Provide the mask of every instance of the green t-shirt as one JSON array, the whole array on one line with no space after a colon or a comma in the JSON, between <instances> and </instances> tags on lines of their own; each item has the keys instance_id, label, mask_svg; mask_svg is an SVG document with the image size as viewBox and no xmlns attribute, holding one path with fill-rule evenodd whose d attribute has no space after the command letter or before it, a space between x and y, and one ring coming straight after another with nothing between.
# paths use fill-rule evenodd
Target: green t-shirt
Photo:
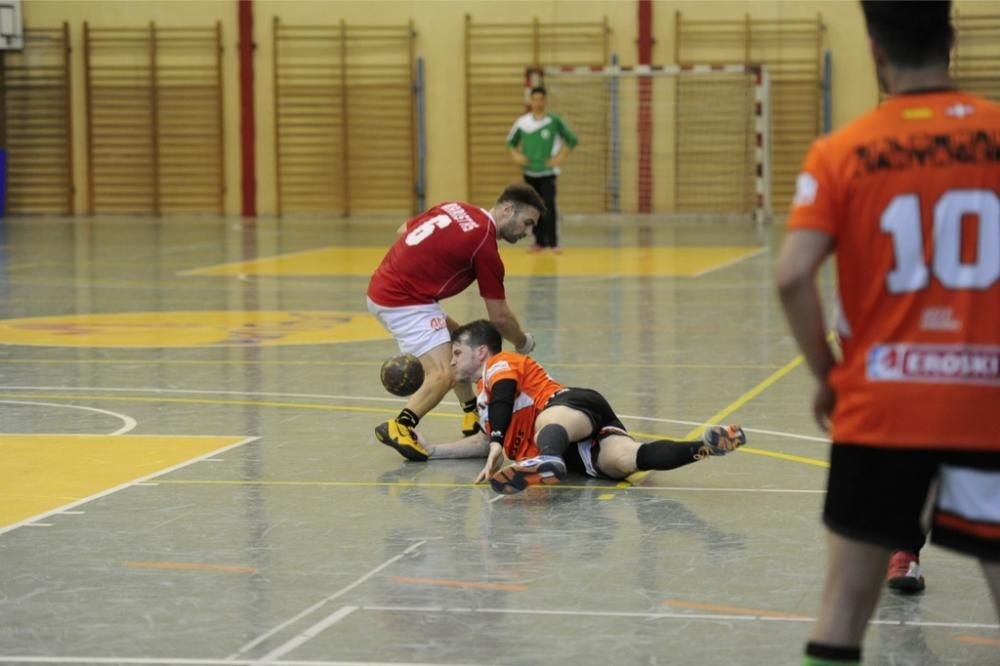
<instances>
[{"instance_id":1,"label":"green t-shirt","mask_svg":"<svg viewBox=\"0 0 1000 666\"><path fill-rule=\"evenodd\" d=\"M563 140L571 148L575 148L578 142L577 138L563 121L556 114L548 113L541 119L536 119L530 112L521 116L516 120L507 137L507 147L512 148L520 146L522 153L527 157L528 163L522 167L525 175L535 177L554 175L559 174L559 168L546 167L546 162L560 152Z\"/></svg>"}]
</instances>

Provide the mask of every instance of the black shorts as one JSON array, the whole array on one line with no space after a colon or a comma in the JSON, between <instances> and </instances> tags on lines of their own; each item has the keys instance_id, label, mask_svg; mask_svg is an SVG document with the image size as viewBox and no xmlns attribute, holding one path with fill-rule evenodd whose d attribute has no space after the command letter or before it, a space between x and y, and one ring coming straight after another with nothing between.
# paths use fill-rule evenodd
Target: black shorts
<instances>
[{"instance_id":1,"label":"black shorts","mask_svg":"<svg viewBox=\"0 0 1000 666\"><path fill-rule=\"evenodd\" d=\"M586 414L592 424L593 430L592 434L596 434L603 428L609 426L625 429L623 424L615 413L605 397L600 393L592 389L570 387L554 395L546 404L546 408L559 405L569 407Z\"/></svg>"},{"instance_id":2,"label":"black shorts","mask_svg":"<svg viewBox=\"0 0 1000 666\"><path fill-rule=\"evenodd\" d=\"M931 538L935 543L985 560L1000 561L1000 506L989 508L987 514L982 513L978 499L970 503L962 497L970 492L977 496L990 494L989 488L1000 482L1000 453L886 448L872 446L835 443L833 447L823 519L829 530L846 537L894 549L918 551L925 542L926 528L931 527ZM928 508L932 510L930 526L921 521Z\"/></svg>"},{"instance_id":3,"label":"black shorts","mask_svg":"<svg viewBox=\"0 0 1000 666\"><path fill-rule=\"evenodd\" d=\"M565 461L569 471L602 477L595 464L600 452L600 444L597 435L604 427L626 429L604 396L594 389L570 387L554 395L546 404L546 408L559 405L568 407L584 413L590 421L593 428L591 435L590 450L591 464L595 472L589 471L580 454L579 445L575 443L569 447L565 455Z\"/></svg>"}]
</instances>

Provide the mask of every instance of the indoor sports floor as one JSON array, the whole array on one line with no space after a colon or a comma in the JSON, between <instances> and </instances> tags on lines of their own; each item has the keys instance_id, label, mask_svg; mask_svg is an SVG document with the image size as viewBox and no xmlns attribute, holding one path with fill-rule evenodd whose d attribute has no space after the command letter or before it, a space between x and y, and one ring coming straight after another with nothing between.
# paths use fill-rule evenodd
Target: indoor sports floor
<instances>
[{"instance_id":1,"label":"indoor sports floor","mask_svg":"<svg viewBox=\"0 0 1000 666\"><path fill-rule=\"evenodd\" d=\"M809 416L813 382L786 330L770 277L779 231L741 223L568 220L561 226L565 253L530 255L523 244L505 247L510 302L538 343L535 356L560 382L602 390L638 439L696 437L705 423L741 422L750 442L736 453L619 484L583 479L506 498L471 483L482 462L409 463L373 439L373 426L397 413L403 403L380 387L378 367L397 348L364 308L367 279L403 219L270 221L87 218L0 221L0 664L571 664L578 665L797 664L819 597L826 554L820 518L828 444ZM928 590L917 598L885 595L865 644L866 664L1000 664L1000 630L977 564L930 545L923 554ZM420 425L432 443L458 437L460 411L452 395ZM460 322L485 315L474 288L444 305Z\"/></svg>"}]
</instances>

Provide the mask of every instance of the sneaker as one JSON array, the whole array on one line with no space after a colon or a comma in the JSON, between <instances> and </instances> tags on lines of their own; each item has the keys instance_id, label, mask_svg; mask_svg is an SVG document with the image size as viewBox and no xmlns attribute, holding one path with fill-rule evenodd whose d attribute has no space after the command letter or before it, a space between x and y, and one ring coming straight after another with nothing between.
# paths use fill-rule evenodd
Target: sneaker
<instances>
[{"instance_id":1,"label":"sneaker","mask_svg":"<svg viewBox=\"0 0 1000 666\"><path fill-rule=\"evenodd\" d=\"M523 491L530 485L543 484L554 484L565 478L567 473L565 462L558 456L541 455L536 457L519 461L495 473L490 480L490 485L495 492L505 494L513 494Z\"/></svg>"},{"instance_id":2,"label":"sneaker","mask_svg":"<svg viewBox=\"0 0 1000 666\"><path fill-rule=\"evenodd\" d=\"M537 253L542 251L542 246L536 243L537 244L532 244L528 249L529 254L530 253Z\"/></svg>"},{"instance_id":3,"label":"sneaker","mask_svg":"<svg viewBox=\"0 0 1000 666\"><path fill-rule=\"evenodd\" d=\"M462 424L462 434L465 436L470 436L482 431L479 421L477 411L464 412Z\"/></svg>"},{"instance_id":4,"label":"sneaker","mask_svg":"<svg viewBox=\"0 0 1000 666\"><path fill-rule=\"evenodd\" d=\"M376 439L381 443L393 448L410 461L424 462L428 460L430 454L418 441L415 432L410 428L399 423L394 419L381 424L375 428Z\"/></svg>"},{"instance_id":5,"label":"sneaker","mask_svg":"<svg viewBox=\"0 0 1000 666\"><path fill-rule=\"evenodd\" d=\"M553 253L554 254L558 255L563 253L563 251L560 246L556 245L557 246L553 246L550 248Z\"/></svg>"},{"instance_id":6,"label":"sneaker","mask_svg":"<svg viewBox=\"0 0 1000 666\"><path fill-rule=\"evenodd\" d=\"M726 426L711 426L704 433L703 440L709 451L709 454L715 456L721 456L740 447L746 443L746 437L742 428L735 425L728 425Z\"/></svg>"},{"instance_id":7,"label":"sneaker","mask_svg":"<svg viewBox=\"0 0 1000 666\"><path fill-rule=\"evenodd\" d=\"M886 581L887 587L898 592L911 594L920 592L925 589L925 582L917 553L901 550L893 551L890 559Z\"/></svg>"}]
</instances>

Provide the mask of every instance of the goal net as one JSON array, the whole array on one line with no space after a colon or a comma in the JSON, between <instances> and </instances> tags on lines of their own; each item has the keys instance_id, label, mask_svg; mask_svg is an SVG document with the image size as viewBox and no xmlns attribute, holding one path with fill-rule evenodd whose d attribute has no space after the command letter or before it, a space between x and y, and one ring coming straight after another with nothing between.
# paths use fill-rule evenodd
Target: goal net
<instances>
[{"instance_id":1,"label":"goal net","mask_svg":"<svg viewBox=\"0 0 1000 666\"><path fill-rule=\"evenodd\" d=\"M751 217L760 221L770 216L770 151L768 105L769 89L766 68L754 65L713 65L709 66L581 67L530 68L526 74L526 89L543 84L547 91L547 109L562 117L581 142L564 164L558 181L560 209L566 212L593 213L651 213L706 217Z\"/></svg>"}]
</instances>

